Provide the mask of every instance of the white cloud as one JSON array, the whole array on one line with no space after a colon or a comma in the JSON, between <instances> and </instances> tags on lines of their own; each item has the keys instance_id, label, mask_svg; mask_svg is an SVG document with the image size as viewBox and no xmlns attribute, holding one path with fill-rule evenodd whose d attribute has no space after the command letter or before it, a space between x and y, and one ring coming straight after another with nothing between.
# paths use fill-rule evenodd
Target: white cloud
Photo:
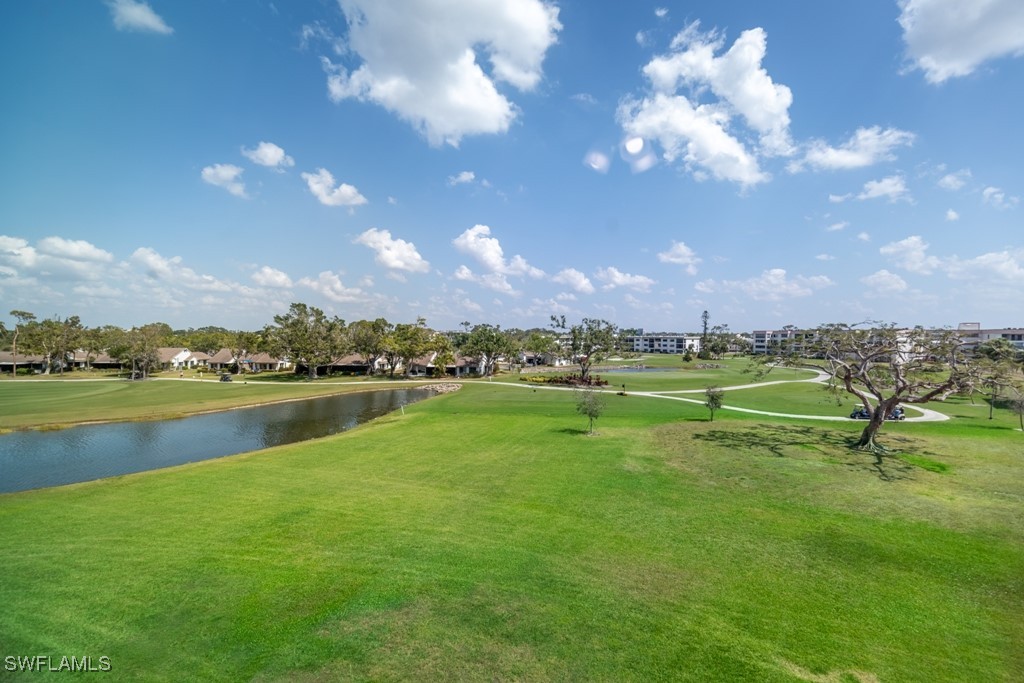
<instances>
[{"instance_id":1,"label":"white cloud","mask_svg":"<svg viewBox=\"0 0 1024 683\"><path fill-rule=\"evenodd\" d=\"M887 198L889 202L895 202L901 200L905 200L910 201L909 191L906 186L904 177L900 175L896 175L883 178L879 180L869 181L864 184L862 192L858 194L856 198L860 200L866 200L878 198Z\"/></svg>"},{"instance_id":2,"label":"white cloud","mask_svg":"<svg viewBox=\"0 0 1024 683\"><path fill-rule=\"evenodd\" d=\"M300 49L307 50L314 41L321 41L329 45L334 53L340 56L345 53L345 48L344 41L333 33L322 21L316 21L311 24L306 24L301 27L300 38Z\"/></svg>"},{"instance_id":3,"label":"white cloud","mask_svg":"<svg viewBox=\"0 0 1024 683\"><path fill-rule=\"evenodd\" d=\"M149 279L161 282L168 285L185 287L191 289L208 292L227 292L239 289L239 285L221 280L211 275L199 274L192 269L184 265L182 257L178 256L166 258L150 247L140 247L134 251L130 259L132 263L142 268Z\"/></svg>"},{"instance_id":4,"label":"white cloud","mask_svg":"<svg viewBox=\"0 0 1024 683\"><path fill-rule=\"evenodd\" d=\"M871 240L869 233L865 232L859 232L856 237L859 241L868 242Z\"/></svg>"},{"instance_id":5,"label":"white cloud","mask_svg":"<svg viewBox=\"0 0 1024 683\"><path fill-rule=\"evenodd\" d=\"M948 209L945 216L947 221L952 222L959 220L960 216L956 211L952 209Z\"/></svg>"},{"instance_id":6,"label":"white cloud","mask_svg":"<svg viewBox=\"0 0 1024 683\"><path fill-rule=\"evenodd\" d=\"M831 279L822 275L806 277L802 276L789 277L786 270L778 268L763 271L760 276L743 280L727 280L723 281L705 280L697 283L694 288L701 293L726 292L737 292L757 301L769 301L774 302L811 295L816 290L835 285Z\"/></svg>"},{"instance_id":7,"label":"white cloud","mask_svg":"<svg viewBox=\"0 0 1024 683\"><path fill-rule=\"evenodd\" d=\"M467 184L472 183L475 179L475 173L471 171L463 171L458 174L453 176L449 176L446 183L450 186L455 186L461 184Z\"/></svg>"},{"instance_id":8,"label":"white cloud","mask_svg":"<svg viewBox=\"0 0 1024 683\"><path fill-rule=\"evenodd\" d=\"M456 0L440 3L424 0L339 0L348 24L347 46L362 62L353 72L322 57L328 77L328 95L335 102L349 97L378 104L413 125L432 145L449 144L457 146L463 136L506 132L517 115L517 107L498 90L498 83L506 83L521 91L532 91L542 78L542 63L560 28L557 7L540 0ZM478 54L491 63L488 74L477 61Z\"/></svg>"},{"instance_id":9,"label":"white cloud","mask_svg":"<svg viewBox=\"0 0 1024 683\"><path fill-rule=\"evenodd\" d=\"M840 203L844 202L852 197L853 195L848 193L843 195L836 195L830 193L828 196L828 201L831 203Z\"/></svg>"},{"instance_id":10,"label":"white cloud","mask_svg":"<svg viewBox=\"0 0 1024 683\"><path fill-rule=\"evenodd\" d=\"M254 282L262 286L277 288L289 288L293 286L291 278L284 272L268 266L263 266L251 276Z\"/></svg>"},{"instance_id":11,"label":"white cloud","mask_svg":"<svg viewBox=\"0 0 1024 683\"><path fill-rule=\"evenodd\" d=\"M984 203L992 206L998 209L1007 209L1016 206L1019 202L1019 198L1015 196L1007 197L1005 193L1002 189L994 187L987 187L982 191L982 195Z\"/></svg>"},{"instance_id":12,"label":"white cloud","mask_svg":"<svg viewBox=\"0 0 1024 683\"><path fill-rule=\"evenodd\" d=\"M247 196L244 184L239 180L244 170L240 167L230 164L215 164L203 168L201 172L201 177L204 182L224 189L235 196L246 198Z\"/></svg>"},{"instance_id":13,"label":"white cloud","mask_svg":"<svg viewBox=\"0 0 1024 683\"><path fill-rule=\"evenodd\" d=\"M653 91L641 100L627 99L620 105L617 116L627 134L659 141L666 161L682 160L699 180L709 173L717 179L733 181L748 186L764 182L770 177L759 168L757 153L767 156L792 154L793 149L789 131L789 107L793 100L789 88L773 81L761 64L766 52L766 33L760 28L744 31L728 50L716 57L725 46L724 38L717 31L701 32L698 22L692 22L672 40L670 55L656 57L642 69ZM731 130L732 118L741 117L747 128L758 136L757 152L749 151ZM697 103L697 96L708 91L718 99L709 103ZM692 99L679 93L684 88Z\"/></svg>"},{"instance_id":14,"label":"white cloud","mask_svg":"<svg viewBox=\"0 0 1024 683\"><path fill-rule=\"evenodd\" d=\"M882 295L905 291L908 287L906 281L898 275L884 269L882 269L870 275L860 278L860 282L868 287L872 295Z\"/></svg>"},{"instance_id":15,"label":"white cloud","mask_svg":"<svg viewBox=\"0 0 1024 683\"><path fill-rule=\"evenodd\" d=\"M335 303L350 303L359 301L365 298L364 292L357 288L350 288L343 285L339 275L330 271L325 271L320 273L316 279L305 277L299 280L298 284L309 288Z\"/></svg>"},{"instance_id":16,"label":"white cloud","mask_svg":"<svg viewBox=\"0 0 1024 683\"><path fill-rule=\"evenodd\" d=\"M161 17L155 13L148 3L135 0L108 0L107 4L112 14L114 25L116 29L123 31L153 32L167 35L173 33L173 29L165 23Z\"/></svg>"},{"instance_id":17,"label":"white cloud","mask_svg":"<svg viewBox=\"0 0 1024 683\"><path fill-rule=\"evenodd\" d=\"M358 236L353 242L369 247L376 252L375 260L378 264L390 269L419 273L429 272L430 267L428 262L419 254L414 244L401 239L392 238L389 231L375 228L371 228Z\"/></svg>"},{"instance_id":18,"label":"white cloud","mask_svg":"<svg viewBox=\"0 0 1024 683\"><path fill-rule=\"evenodd\" d=\"M954 173L944 175L937 183L940 188L952 191L956 191L962 188L971 177L971 171L968 169L963 169Z\"/></svg>"},{"instance_id":19,"label":"white cloud","mask_svg":"<svg viewBox=\"0 0 1024 683\"><path fill-rule=\"evenodd\" d=\"M827 232L834 232L841 231L849 226L849 222L845 221L841 221L839 222L833 223L827 226L826 229Z\"/></svg>"},{"instance_id":20,"label":"white cloud","mask_svg":"<svg viewBox=\"0 0 1024 683\"><path fill-rule=\"evenodd\" d=\"M602 289L609 290L619 287L623 287L642 292L647 292L655 284L655 280L642 275L636 275L625 273L612 266L607 268L599 268L595 273L595 277L599 280L606 283Z\"/></svg>"},{"instance_id":21,"label":"white cloud","mask_svg":"<svg viewBox=\"0 0 1024 683\"><path fill-rule=\"evenodd\" d=\"M87 280L92 281L100 279L107 274L114 259L113 255L84 240L72 240L54 236L43 238L33 247L23 238L0 235L0 273L5 277L27 282L39 278L61 281Z\"/></svg>"},{"instance_id":22,"label":"white cloud","mask_svg":"<svg viewBox=\"0 0 1024 683\"><path fill-rule=\"evenodd\" d=\"M870 128L859 128L848 141L836 148L820 140L815 140L810 143L803 159L790 164L788 168L791 172L800 171L806 166L819 170L843 170L867 167L883 161L889 161L895 159L893 151L896 147L913 145L915 134L894 128L881 129L878 125Z\"/></svg>"},{"instance_id":23,"label":"white cloud","mask_svg":"<svg viewBox=\"0 0 1024 683\"><path fill-rule=\"evenodd\" d=\"M663 7L659 7L654 10L655 15L659 18L663 18L667 16L669 12L668 8Z\"/></svg>"},{"instance_id":24,"label":"white cloud","mask_svg":"<svg viewBox=\"0 0 1024 683\"><path fill-rule=\"evenodd\" d=\"M332 174L324 168L318 168L316 173L302 173L301 177L306 181L310 191L322 204L329 206L344 206L353 207L366 204L367 200L354 186L342 183L335 187L335 180Z\"/></svg>"},{"instance_id":25,"label":"white cloud","mask_svg":"<svg viewBox=\"0 0 1024 683\"><path fill-rule=\"evenodd\" d=\"M585 294L592 294L595 290L594 286L584 273L572 268L567 268L562 270L556 275L552 277L552 281L557 283L566 285L578 292Z\"/></svg>"},{"instance_id":26,"label":"white cloud","mask_svg":"<svg viewBox=\"0 0 1024 683\"><path fill-rule=\"evenodd\" d=\"M1017 0L899 0L901 11L899 22L902 27L907 56L915 68L922 70L928 83L939 84L951 78L969 75L985 62L996 58L1024 55L1024 4Z\"/></svg>"},{"instance_id":27,"label":"white cloud","mask_svg":"<svg viewBox=\"0 0 1024 683\"><path fill-rule=\"evenodd\" d=\"M1017 249L1012 251L991 252L970 259L962 260L956 257L949 258L944 265L945 270L950 278L961 280L973 279L990 280L998 280L1024 287L1024 249Z\"/></svg>"},{"instance_id":28,"label":"white cloud","mask_svg":"<svg viewBox=\"0 0 1024 683\"><path fill-rule=\"evenodd\" d=\"M475 273L465 265L460 265L453 275L457 280L463 281L474 282L480 285L498 292L515 296L521 294L508 281L505 275L500 273L488 273L479 275Z\"/></svg>"},{"instance_id":29,"label":"white cloud","mask_svg":"<svg viewBox=\"0 0 1024 683\"><path fill-rule=\"evenodd\" d=\"M241 148L242 154L253 162L263 166L273 168L282 172L284 167L290 167L294 166L294 160L289 156L285 152L281 147L273 143L262 141L253 149Z\"/></svg>"},{"instance_id":30,"label":"white cloud","mask_svg":"<svg viewBox=\"0 0 1024 683\"><path fill-rule=\"evenodd\" d=\"M826 253L822 253L815 256L815 260L826 261L830 261L835 260L836 257L832 255Z\"/></svg>"},{"instance_id":31,"label":"white cloud","mask_svg":"<svg viewBox=\"0 0 1024 683\"><path fill-rule=\"evenodd\" d=\"M691 248L682 242L677 242L673 241L670 249L665 252L657 253L658 260L664 263L670 263L684 266L685 272L690 275L697 275L697 265L702 261Z\"/></svg>"},{"instance_id":32,"label":"white cloud","mask_svg":"<svg viewBox=\"0 0 1024 683\"><path fill-rule=\"evenodd\" d=\"M881 247L878 251L899 267L908 271L926 275L931 273L940 266L940 259L926 253L930 246L919 236L915 235L896 242L890 243Z\"/></svg>"},{"instance_id":33,"label":"white cloud","mask_svg":"<svg viewBox=\"0 0 1024 683\"><path fill-rule=\"evenodd\" d=\"M104 263L112 262L114 258L112 254L84 240L70 240L59 237L53 236L41 239L36 246L39 253L63 259Z\"/></svg>"},{"instance_id":34,"label":"white cloud","mask_svg":"<svg viewBox=\"0 0 1024 683\"><path fill-rule=\"evenodd\" d=\"M509 260L505 259L502 247L497 239L490 236L491 232L489 226L478 224L462 233L459 237L455 238L452 243L460 252L470 255L492 273L505 276L528 276L534 278L540 278L544 276L544 272L528 264L524 258L518 255L514 256Z\"/></svg>"}]
</instances>

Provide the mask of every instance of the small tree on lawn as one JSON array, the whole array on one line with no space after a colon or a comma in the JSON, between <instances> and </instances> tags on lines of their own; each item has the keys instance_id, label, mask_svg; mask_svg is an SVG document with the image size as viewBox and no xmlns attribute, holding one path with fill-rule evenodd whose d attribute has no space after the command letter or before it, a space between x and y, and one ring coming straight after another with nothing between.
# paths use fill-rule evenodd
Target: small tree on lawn
<instances>
[{"instance_id":1,"label":"small tree on lawn","mask_svg":"<svg viewBox=\"0 0 1024 683\"><path fill-rule=\"evenodd\" d=\"M711 385L706 387L705 396L705 406L709 409L710 415L710 421L714 421L714 415L716 411L722 408L723 402L724 391L719 387Z\"/></svg>"},{"instance_id":2,"label":"small tree on lawn","mask_svg":"<svg viewBox=\"0 0 1024 683\"><path fill-rule=\"evenodd\" d=\"M604 395L588 386L575 390L576 408L577 413L588 418L589 422L589 429L588 434L594 435L594 423L596 419L600 417L603 412L605 407Z\"/></svg>"},{"instance_id":3,"label":"small tree on lawn","mask_svg":"<svg viewBox=\"0 0 1024 683\"><path fill-rule=\"evenodd\" d=\"M619 349L619 338L617 326L602 319L583 318L581 324L567 325L565 316L551 316L552 327L566 336L563 352L567 358L579 366L582 380L586 383L589 379L591 367L609 357Z\"/></svg>"}]
</instances>

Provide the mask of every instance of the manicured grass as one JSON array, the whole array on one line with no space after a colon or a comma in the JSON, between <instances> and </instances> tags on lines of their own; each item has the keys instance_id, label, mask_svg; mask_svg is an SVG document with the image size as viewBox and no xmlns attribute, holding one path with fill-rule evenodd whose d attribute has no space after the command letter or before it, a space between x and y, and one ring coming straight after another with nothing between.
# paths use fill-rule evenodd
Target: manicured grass
<instances>
[{"instance_id":1,"label":"manicured grass","mask_svg":"<svg viewBox=\"0 0 1024 683\"><path fill-rule=\"evenodd\" d=\"M1009 681L1024 678L1024 455L1013 437L977 439L972 433L902 429L887 438L903 452L946 468L938 473L896 458L876 459L845 448L857 425L800 424L719 413L711 424L701 406L657 399L610 396L595 438L584 435L586 421L574 413L572 394L477 383L327 440L69 487L0 496L0 601L0 639L6 652L107 655L121 680L323 680L504 680Z\"/></svg>"}]
</instances>

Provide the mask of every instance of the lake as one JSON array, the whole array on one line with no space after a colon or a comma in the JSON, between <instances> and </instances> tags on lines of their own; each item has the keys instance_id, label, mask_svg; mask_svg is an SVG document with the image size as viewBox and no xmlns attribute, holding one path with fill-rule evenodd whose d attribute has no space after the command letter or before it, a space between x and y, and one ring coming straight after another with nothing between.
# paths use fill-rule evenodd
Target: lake
<instances>
[{"instance_id":1,"label":"lake","mask_svg":"<svg viewBox=\"0 0 1024 683\"><path fill-rule=\"evenodd\" d=\"M5 493L80 482L232 455L321 437L341 432L430 396L430 390L420 388L369 391L243 408L170 420L83 425L55 431L21 431L0 435L0 493Z\"/></svg>"}]
</instances>

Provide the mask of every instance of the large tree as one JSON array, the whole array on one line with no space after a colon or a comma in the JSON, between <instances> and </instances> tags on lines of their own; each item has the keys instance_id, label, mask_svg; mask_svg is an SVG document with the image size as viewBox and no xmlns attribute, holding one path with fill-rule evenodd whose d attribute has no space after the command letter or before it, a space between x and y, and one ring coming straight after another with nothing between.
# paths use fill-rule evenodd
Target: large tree
<instances>
[{"instance_id":1,"label":"large tree","mask_svg":"<svg viewBox=\"0 0 1024 683\"><path fill-rule=\"evenodd\" d=\"M397 359L399 364L404 368L404 374L408 377L415 361L434 351L434 332L426 327L426 320L420 316L414 324L397 324L392 335L392 343L389 349ZM394 373L394 365L391 365L391 372Z\"/></svg>"},{"instance_id":2,"label":"large tree","mask_svg":"<svg viewBox=\"0 0 1024 683\"><path fill-rule=\"evenodd\" d=\"M833 323L820 326L783 343L776 357L762 357L763 368L771 368L773 363L823 370L829 375L828 389L837 394L850 393L864 404L870 417L855 447L879 453L885 450L876 441L876 436L887 418L900 403L920 404L943 399L972 383L971 367L957 331L950 330L929 330L921 327L901 328L894 324L864 323L859 324Z\"/></svg>"},{"instance_id":3,"label":"large tree","mask_svg":"<svg viewBox=\"0 0 1024 683\"><path fill-rule=\"evenodd\" d=\"M347 341L345 322L336 316L328 317L321 309L301 303L292 303L287 314L274 316L274 325L267 328L264 335L271 350L280 355L288 356L295 365L297 372L300 365L305 366L308 378L312 380L317 378L319 368L326 366L346 351Z\"/></svg>"},{"instance_id":4,"label":"large tree","mask_svg":"<svg viewBox=\"0 0 1024 683\"><path fill-rule=\"evenodd\" d=\"M376 364L386 351L388 338L393 329L393 325L383 318L378 318L372 321L362 320L354 322L349 325L348 333L351 347L354 353L358 354L367 363L367 375L372 375L375 370Z\"/></svg>"},{"instance_id":5,"label":"large tree","mask_svg":"<svg viewBox=\"0 0 1024 683\"><path fill-rule=\"evenodd\" d=\"M516 343L508 332L503 332L500 327L487 324L477 324L472 330L461 348L461 352L467 356L475 358L479 361L480 373L483 377L492 375L496 364L499 358L511 355L516 347Z\"/></svg>"},{"instance_id":6,"label":"large tree","mask_svg":"<svg viewBox=\"0 0 1024 683\"><path fill-rule=\"evenodd\" d=\"M113 327L107 330L108 354L119 361L123 365L130 364L132 371L131 378L147 378L149 373L159 367L159 357L157 349L163 344L166 338L166 323L152 323L138 327L134 327L124 332Z\"/></svg>"},{"instance_id":7,"label":"large tree","mask_svg":"<svg viewBox=\"0 0 1024 683\"><path fill-rule=\"evenodd\" d=\"M55 370L61 374L68 363L68 358L77 347L83 329L78 316L72 316L62 320L58 318L52 318L39 321L31 321L25 326L24 333L25 339L24 346L40 353L44 359L44 374L50 374Z\"/></svg>"},{"instance_id":8,"label":"large tree","mask_svg":"<svg viewBox=\"0 0 1024 683\"><path fill-rule=\"evenodd\" d=\"M551 317L553 329L562 333L562 353L579 366L581 377L585 382L589 379L590 372L592 367L617 352L619 339L616 325L602 319L583 318L580 324L567 325L564 315Z\"/></svg>"},{"instance_id":9,"label":"large tree","mask_svg":"<svg viewBox=\"0 0 1024 683\"><path fill-rule=\"evenodd\" d=\"M17 365L18 341L25 327L35 321L36 317L33 313L21 310L13 310L9 313L15 320L15 324L12 336L12 378L16 378Z\"/></svg>"}]
</instances>

